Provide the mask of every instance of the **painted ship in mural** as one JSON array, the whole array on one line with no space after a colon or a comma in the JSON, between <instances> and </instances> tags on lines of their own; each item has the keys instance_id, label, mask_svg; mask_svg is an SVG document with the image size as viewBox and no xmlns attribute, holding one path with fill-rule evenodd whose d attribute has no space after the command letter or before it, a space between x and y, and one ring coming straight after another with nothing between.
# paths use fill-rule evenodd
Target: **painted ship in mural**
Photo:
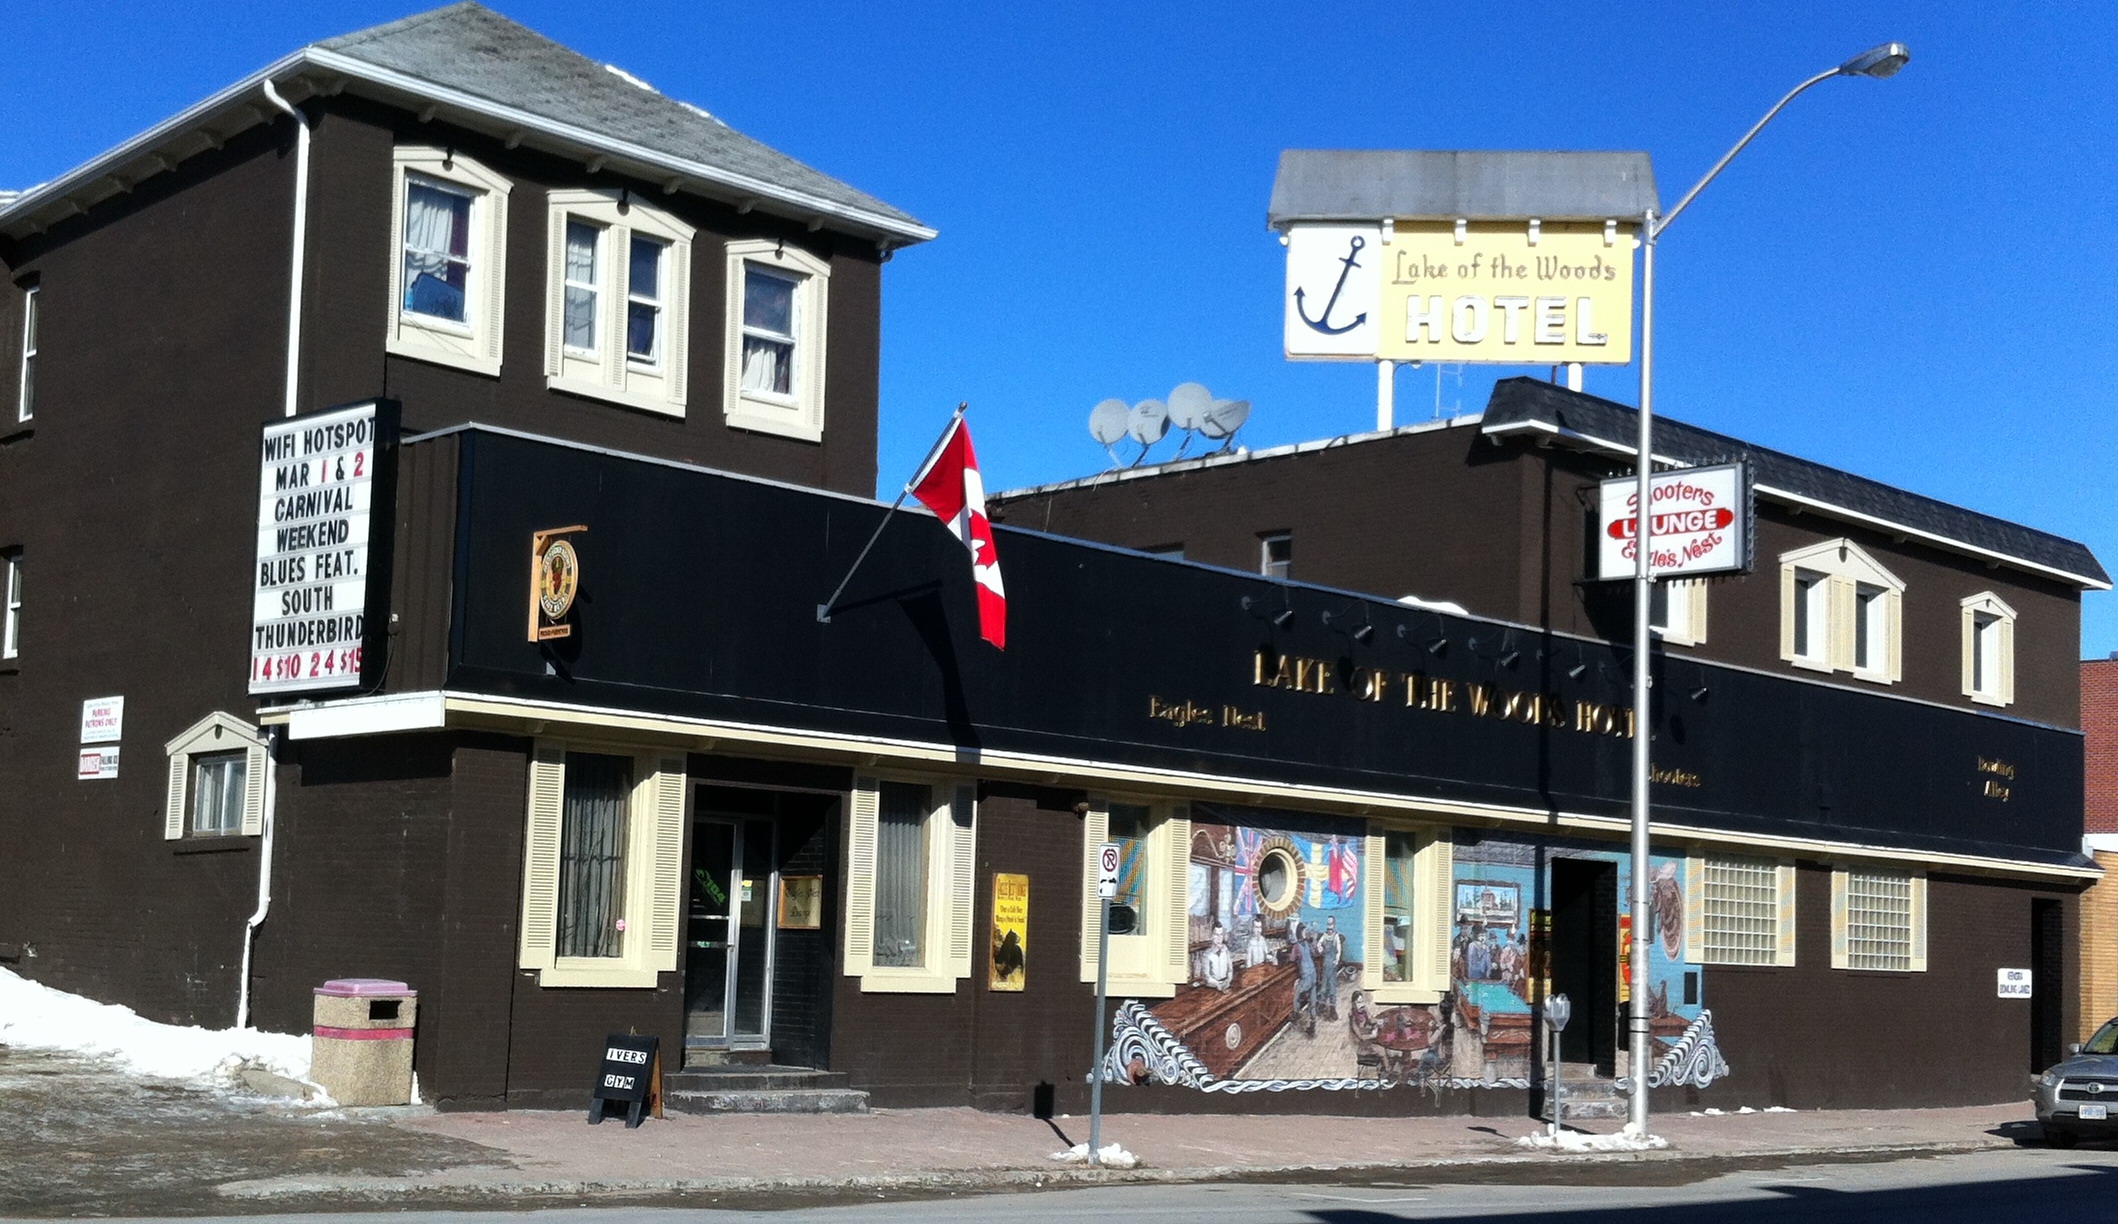
<instances>
[{"instance_id":1,"label":"painted ship in mural","mask_svg":"<svg viewBox=\"0 0 2118 1224\"><path fill-rule=\"evenodd\" d=\"M1364 821L1200 804L1189 827L1189 977L1168 1000L1127 999L1117 1011L1103 1073L1109 1083L1178 1085L1211 1092L1378 1089L1408 1084L1428 1088L1525 1088L1546 1075L1537 1026L1543 999L1587 971L1607 973L1605 993L1570 989L1580 1017L1585 994L1610 1004L1604 1072L1626 1080L1619 1015L1628 923L1617 914L1630 890L1627 855L1598 845L1553 840L1372 832ZM1703 1002L1703 967L1685 959L1685 883L1682 860L1655 857L1648 1009L1655 1053L1649 1084L1703 1086L1728 1073Z\"/></svg>"}]
</instances>

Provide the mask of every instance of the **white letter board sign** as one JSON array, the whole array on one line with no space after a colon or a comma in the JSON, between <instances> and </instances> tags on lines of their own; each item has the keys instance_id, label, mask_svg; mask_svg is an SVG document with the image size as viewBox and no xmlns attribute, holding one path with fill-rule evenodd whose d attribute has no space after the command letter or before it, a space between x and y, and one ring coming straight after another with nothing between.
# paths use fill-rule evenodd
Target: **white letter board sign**
<instances>
[{"instance_id":1,"label":"white letter board sign","mask_svg":"<svg viewBox=\"0 0 2118 1224\"><path fill-rule=\"evenodd\" d=\"M351 689L361 685L371 594L386 597L387 581L380 564L387 553L386 525L394 481L388 478L395 451L396 404L390 401L372 401L268 423L261 432L260 491L248 691L254 695ZM379 500L385 513L374 515Z\"/></svg>"},{"instance_id":2,"label":"white letter board sign","mask_svg":"<svg viewBox=\"0 0 2118 1224\"><path fill-rule=\"evenodd\" d=\"M1652 475L1651 572L1658 576L1679 577L1750 570L1753 545L1751 491L1743 464L1660 471ZM1598 577L1607 580L1634 578L1637 547L1637 479L1627 476L1601 482L1598 521Z\"/></svg>"}]
</instances>

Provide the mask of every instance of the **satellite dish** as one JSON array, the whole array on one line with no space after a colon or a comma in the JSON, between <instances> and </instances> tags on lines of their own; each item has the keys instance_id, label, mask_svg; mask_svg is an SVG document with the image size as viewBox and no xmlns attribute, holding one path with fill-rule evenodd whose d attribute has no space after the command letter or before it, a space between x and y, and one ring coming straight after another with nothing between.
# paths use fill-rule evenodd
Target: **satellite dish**
<instances>
[{"instance_id":1,"label":"satellite dish","mask_svg":"<svg viewBox=\"0 0 2118 1224\"><path fill-rule=\"evenodd\" d=\"M1168 409L1161 401L1150 399L1141 401L1130 410L1128 434L1144 447L1151 447L1167 434L1170 423L1170 414Z\"/></svg>"},{"instance_id":2,"label":"satellite dish","mask_svg":"<svg viewBox=\"0 0 2118 1224\"><path fill-rule=\"evenodd\" d=\"M1125 402L1114 397L1098 403L1092 410L1089 419L1089 430L1095 441L1107 447L1113 446L1126 436L1130 417L1130 410Z\"/></svg>"},{"instance_id":3,"label":"satellite dish","mask_svg":"<svg viewBox=\"0 0 2118 1224\"><path fill-rule=\"evenodd\" d=\"M1212 409L1214 401L1209 390L1201 383L1187 382L1174 387L1167 401L1169 423L1176 428L1188 431L1199 430L1206 414Z\"/></svg>"},{"instance_id":4,"label":"satellite dish","mask_svg":"<svg viewBox=\"0 0 2118 1224\"><path fill-rule=\"evenodd\" d=\"M1248 400L1215 400L1202 418L1199 431L1208 438L1223 439L1231 437L1247 420L1251 407Z\"/></svg>"}]
</instances>

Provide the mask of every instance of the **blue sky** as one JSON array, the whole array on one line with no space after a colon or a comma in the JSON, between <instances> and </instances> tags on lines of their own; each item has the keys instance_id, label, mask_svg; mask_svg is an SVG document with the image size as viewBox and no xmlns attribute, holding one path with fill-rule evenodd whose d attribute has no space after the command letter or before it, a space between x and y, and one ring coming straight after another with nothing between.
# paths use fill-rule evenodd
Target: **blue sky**
<instances>
[{"instance_id":1,"label":"blue sky","mask_svg":"<svg viewBox=\"0 0 2118 1224\"><path fill-rule=\"evenodd\" d=\"M1279 353L1281 249L1263 223L1276 157L1283 147L1646 149L1670 203L1788 86L1858 50L1892 37L1910 44L1914 62L1895 80L1831 80L1798 100L1665 236L1658 266L1658 409L1689 421L2086 542L2117 569L2118 297L2110 293L2118 215L2118 5L2049 3L1394 4L990 5L600 3L500 0L498 10L718 114L739 129L908 210L942 231L938 241L899 254L886 270L881 483L893 494L958 400L968 400L989 488L1083 475L1108 463L1084 429L1098 399L1158 397L1187 379L1257 406L1243 440L1256 447L1346 433L1373 423L1373 372L1365 366L1287 363ZM24 186L64 170L297 45L425 8L418 0L311 5L232 0L199 6L11 0L9 71L0 83L0 186ZM2083 655L2118 651L2118 595L2085 598ZM1405 371L1398 382L1400 421L1433 414L1434 373ZM1587 390L1634 403L1637 366L1589 370ZM1443 389L1445 406L1477 410L1498 367Z\"/></svg>"}]
</instances>

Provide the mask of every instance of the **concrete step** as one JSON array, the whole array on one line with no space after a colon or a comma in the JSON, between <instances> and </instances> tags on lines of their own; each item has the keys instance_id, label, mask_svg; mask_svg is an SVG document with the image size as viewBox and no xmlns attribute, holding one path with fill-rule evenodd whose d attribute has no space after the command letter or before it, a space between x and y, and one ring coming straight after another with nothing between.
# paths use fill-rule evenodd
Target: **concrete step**
<instances>
[{"instance_id":1,"label":"concrete step","mask_svg":"<svg viewBox=\"0 0 2118 1224\"><path fill-rule=\"evenodd\" d=\"M767 1064L691 1065L681 1072L665 1073L663 1080L665 1093L679 1091L702 1092L748 1092L805 1089L843 1089L849 1086L848 1076L842 1072L832 1072L807 1067Z\"/></svg>"},{"instance_id":2,"label":"concrete step","mask_svg":"<svg viewBox=\"0 0 2118 1224\"><path fill-rule=\"evenodd\" d=\"M1589 1080L1577 1081L1569 1077L1563 1082L1561 1102L1562 1121L1580 1120L1623 1119L1629 1114L1629 1098L1610 1080Z\"/></svg>"},{"instance_id":3,"label":"concrete step","mask_svg":"<svg viewBox=\"0 0 2118 1224\"><path fill-rule=\"evenodd\" d=\"M691 1114L737 1113L857 1114L869 1112L867 1092L841 1088L804 1088L749 1090L672 1090L665 1087L664 1102L666 1109Z\"/></svg>"}]
</instances>

